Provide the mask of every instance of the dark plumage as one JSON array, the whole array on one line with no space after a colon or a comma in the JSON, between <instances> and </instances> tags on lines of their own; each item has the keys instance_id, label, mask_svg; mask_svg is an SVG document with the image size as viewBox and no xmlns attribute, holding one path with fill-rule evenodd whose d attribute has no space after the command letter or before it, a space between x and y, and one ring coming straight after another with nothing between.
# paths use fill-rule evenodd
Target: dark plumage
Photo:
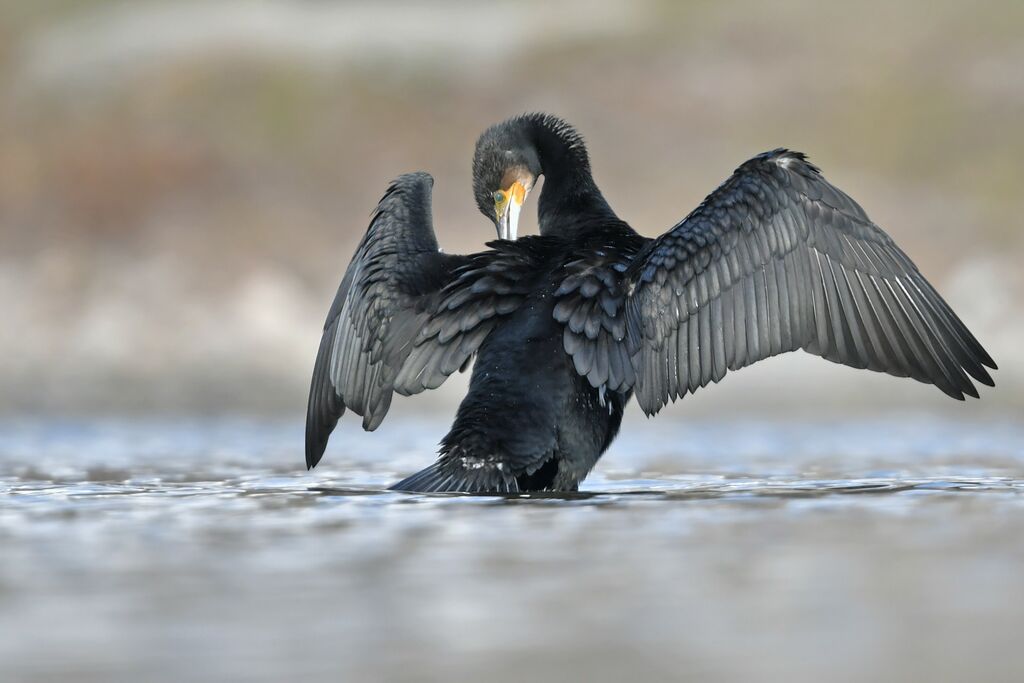
<instances>
[{"instance_id":1,"label":"dark plumage","mask_svg":"<svg viewBox=\"0 0 1024 683\"><path fill-rule=\"evenodd\" d=\"M799 348L841 364L930 382L951 397L978 396L972 380L992 386L993 360L911 261L850 197L830 184L802 154L778 148L747 161L688 216L656 240L642 237L616 216L594 183L583 139L567 123L547 114L516 117L487 130L478 141L473 167L475 200L501 234L514 238L519 206L539 174L546 177L538 208L541 235L489 243L490 250L467 257L440 254L430 218L431 177L422 173L400 176L386 192L345 275L327 319L313 376L306 427L306 465L315 466L339 417L348 409L363 416L363 428L375 430L388 410L393 392L408 395L434 388L476 356L470 387L435 464L395 485L399 490L497 492L576 489L618 432L625 405L634 394L646 414L758 360Z\"/></svg>"}]
</instances>

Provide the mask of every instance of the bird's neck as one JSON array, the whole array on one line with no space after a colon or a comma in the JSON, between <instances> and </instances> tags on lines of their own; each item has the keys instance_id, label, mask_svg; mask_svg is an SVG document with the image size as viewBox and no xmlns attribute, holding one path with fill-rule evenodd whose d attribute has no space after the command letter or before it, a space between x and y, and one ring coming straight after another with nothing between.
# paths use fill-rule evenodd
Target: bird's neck
<instances>
[{"instance_id":1,"label":"bird's neck","mask_svg":"<svg viewBox=\"0 0 1024 683\"><path fill-rule=\"evenodd\" d=\"M592 176L588 155L582 140L573 129L542 117L533 121L530 137L537 151L544 178L544 182L538 205L539 227L541 235L570 237L596 220L616 219L615 215L597 186Z\"/></svg>"}]
</instances>

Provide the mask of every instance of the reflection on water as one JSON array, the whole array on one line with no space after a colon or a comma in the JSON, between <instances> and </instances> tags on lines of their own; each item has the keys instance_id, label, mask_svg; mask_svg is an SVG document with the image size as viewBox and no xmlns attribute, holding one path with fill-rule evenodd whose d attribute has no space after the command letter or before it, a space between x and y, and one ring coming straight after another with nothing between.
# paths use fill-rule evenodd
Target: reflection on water
<instances>
[{"instance_id":1,"label":"reflection on water","mask_svg":"<svg viewBox=\"0 0 1024 683\"><path fill-rule=\"evenodd\" d=\"M385 486L429 461L438 424L410 421L369 436L346 428L320 470L303 471L300 425L246 421L8 422L0 428L0 654L6 680L177 680L194 675L213 680L518 680L527 678L714 680L1016 679L1024 664L1019 638L1024 622L1024 431L1014 423L962 424L916 419L813 425L797 423L645 424L628 430L579 494L514 496L414 495L384 491Z\"/></svg>"}]
</instances>

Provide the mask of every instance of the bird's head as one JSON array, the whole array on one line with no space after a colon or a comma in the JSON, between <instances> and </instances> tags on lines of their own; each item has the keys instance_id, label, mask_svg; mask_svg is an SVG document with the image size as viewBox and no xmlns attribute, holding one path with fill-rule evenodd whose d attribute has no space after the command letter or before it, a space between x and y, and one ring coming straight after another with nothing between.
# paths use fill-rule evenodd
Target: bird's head
<instances>
[{"instance_id":1,"label":"bird's head","mask_svg":"<svg viewBox=\"0 0 1024 683\"><path fill-rule=\"evenodd\" d=\"M528 130L522 124L522 119L511 119L487 129L477 141L473 162L473 186L475 199L481 212L495 224L499 239L516 240L518 221L522 206L542 170L537 150L530 139Z\"/></svg>"}]
</instances>

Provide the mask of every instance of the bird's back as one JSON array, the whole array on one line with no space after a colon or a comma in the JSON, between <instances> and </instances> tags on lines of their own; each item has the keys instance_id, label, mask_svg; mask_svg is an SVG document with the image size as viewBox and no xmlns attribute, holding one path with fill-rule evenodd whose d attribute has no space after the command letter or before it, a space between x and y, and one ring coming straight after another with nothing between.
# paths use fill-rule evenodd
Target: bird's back
<instances>
[{"instance_id":1,"label":"bird's back","mask_svg":"<svg viewBox=\"0 0 1024 683\"><path fill-rule=\"evenodd\" d=\"M533 256L537 259L526 299L494 328L479 349L473 369L469 391L459 408L453 427L444 440L442 451L478 458L494 457L504 463L529 462L528 468L551 458L573 460L562 464L562 472L550 471L551 476L562 476L559 488L572 488L583 478L617 432L628 394L614 395L594 388L575 368L564 346L565 325L555 319L556 294L568 273L566 266L577 258L583 246L576 240L522 238L537 241Z\"/></svg>"}]
</instances>

